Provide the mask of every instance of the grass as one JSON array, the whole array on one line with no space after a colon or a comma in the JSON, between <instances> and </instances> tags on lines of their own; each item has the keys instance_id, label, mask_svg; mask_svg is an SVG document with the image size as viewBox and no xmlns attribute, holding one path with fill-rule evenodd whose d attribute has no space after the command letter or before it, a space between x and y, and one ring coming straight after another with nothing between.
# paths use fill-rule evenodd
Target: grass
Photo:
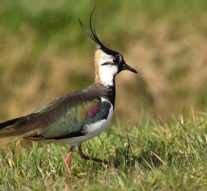
<instances>
[{"instance_id":1,"label":"grass","mask_svg":"<svg viewBox=\"0 0 207 191\"><path fill-rule=\"evenodd\" d=\"M206 190L207 182L207 177L206 173L207 167L206 161L207 153L206 147L207 139L207 115L204 114L196 117L180 118L168 123L158 122L151 118L143 119L138 125L124 124L120 122L116 122L108 132L103 134L99 137L86 142L83 147L86 153L101 158L106 158L112 162L114 168L108 169L101 165L88 161L82 161L77 153L74 154L72 169L72 177L69 181L63 160L67 153L68 147L60 145L46 145L34 143L29 147L22 147L19 141L13 142L8 148L0 150L0 190L67 190L71 189L78 190L166 190Z\"/></svg>"}]
</instances>

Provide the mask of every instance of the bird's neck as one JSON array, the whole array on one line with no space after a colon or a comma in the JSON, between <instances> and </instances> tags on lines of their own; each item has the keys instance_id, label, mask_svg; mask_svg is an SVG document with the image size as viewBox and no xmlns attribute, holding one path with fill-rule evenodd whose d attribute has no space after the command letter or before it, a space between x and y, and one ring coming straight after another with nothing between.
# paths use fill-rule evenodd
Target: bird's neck
<instances>
[{"instance_id":1,"label":"bird's neck","mask_svg":"<svg viewBox=\"0 0 207 191\"><path fill-rule=\"evenodd\" d=\"M115 102L115 98L116 94L115 84L112 86L106 86L98 82L96 82L92 84L89 88L90 89L95 93L92 94L97 94L97 95L106 99L112 103L113 107L114 107Z\"/></svg>"},{"instance_id":2,"label":"bird's neck","mask_svg":"<svg viewBox=\"0 0 207 191\"><path fill-rule=\"evenodd\" d=\"M96 83L99 83L106 87L110 87L115 86L115 77L113 76L102 73L101 75L96 75L95 80Z\"/></svg>"},{"instance_id":3,"label":"bird's neck","mask_svg":"<svg viewBox=\"0 0 207 191\"><path fill-rule=\"evenodd\" d=\"M112 86L108 86L107 89L107 93L108 91L106 98L107 99L112 103L113 107L115 107L115 103L116 91L115 86L115 82L114 80L114 85Z\"/></svg>"}]
</instances>

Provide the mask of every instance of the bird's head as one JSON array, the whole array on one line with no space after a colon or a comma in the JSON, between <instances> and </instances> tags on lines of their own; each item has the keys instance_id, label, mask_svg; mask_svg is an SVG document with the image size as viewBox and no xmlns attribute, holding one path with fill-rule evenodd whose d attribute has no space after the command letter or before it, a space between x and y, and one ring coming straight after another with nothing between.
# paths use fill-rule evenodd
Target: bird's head
<instances>
[{"instance_id":1,"label":"bird's head","mask_svg":"<svg viewBox=\"0 0 207 191\"><path fill-rule=\"evenodd\" d=\"M138 72L133 68L131 66L127 65L121 53L118 52L110 49L105 46L99 39L96 32L95 28L92 24L92 20L93 10L90 17L90 30L87 30L83 23L79 20L81 26L88 36L96 43L97 47L97 49L95 53L95 81L102 84L106 86L112 86L114 85L115 77L118 73L124 70L128 70L134 73Z\"/></svg>"}]
</instances>

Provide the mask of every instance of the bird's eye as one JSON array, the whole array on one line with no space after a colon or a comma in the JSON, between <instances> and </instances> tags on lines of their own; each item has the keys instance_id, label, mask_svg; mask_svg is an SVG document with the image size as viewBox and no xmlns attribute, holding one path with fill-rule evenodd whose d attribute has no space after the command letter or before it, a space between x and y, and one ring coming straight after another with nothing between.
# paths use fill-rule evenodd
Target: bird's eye
<instances>
[{"instance_id":1,"label":"bird's eye","mask_svg":"<svg viewBox=\"0 0 207 191\"><path fill-rule=\"evenodd\" d=\"M119 64L121 61L121 57L118 55L114 57L113 60L114 63Z\"/></svg>"}]
</instances>

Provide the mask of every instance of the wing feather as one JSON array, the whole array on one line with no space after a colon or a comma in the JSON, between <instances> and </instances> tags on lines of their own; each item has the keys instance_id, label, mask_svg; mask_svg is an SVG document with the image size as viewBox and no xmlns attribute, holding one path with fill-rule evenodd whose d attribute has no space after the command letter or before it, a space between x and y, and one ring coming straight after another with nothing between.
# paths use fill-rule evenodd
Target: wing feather
<instances>
[{"instance_id":1,"label":"wing feather","mask_svg":"<svg viewBox=\"0 0 207 191\"><path fill-rule=\"evenodd\" d=\"M103 113L105 107L101 101L100 97L105 92L97 90L97 85L92 85L86 89L78 92L61 97L42 108L33 113L26 116L7 121L3 123L0 123L0 137L20 136L29 139L37 140L44 139L48 139L65 137L69 137L80 136L84 135L84 126L102 118L105 117L107 112Z\"/></svg>"}]
</instances>

